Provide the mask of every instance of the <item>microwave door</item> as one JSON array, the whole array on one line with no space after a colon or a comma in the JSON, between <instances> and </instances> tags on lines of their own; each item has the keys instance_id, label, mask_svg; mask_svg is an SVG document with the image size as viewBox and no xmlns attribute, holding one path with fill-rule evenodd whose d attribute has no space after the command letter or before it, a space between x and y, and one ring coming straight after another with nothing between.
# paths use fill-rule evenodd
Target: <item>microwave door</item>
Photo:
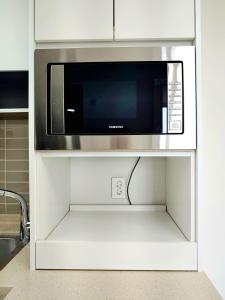
<instances>
[{"instance_id":1,"label":"microwave door","mask_svg":"<svg viewBox=\"0 0 225 300\"><path fill-rule=\"evenodd\" d=\"M100 63L70 63L64 65L64 99L65 135L73 135L80 134L84 135L131 134L166 134L167 126L163 126L162 121L162 110L163 106L167 106L167 62L102 62Z\"/></svg>"},{"instance_id":2,"label":"microwave door","mask_svg":"<svg viewBox=\"0 0 225 300\"><path fill-rule=\"evenodd\" d=\"M50 102L49 107L50 117L48 120L48 134L53 135L125 135L129 134L146 135L150 134L152 135L182 133L182 91L181 86L182 74L182 67L181 63L153 62L103 62L99 63L87 62L85 63L49 64L48 69L50 84L49 96Z\"/></svg>"}]
</instances>

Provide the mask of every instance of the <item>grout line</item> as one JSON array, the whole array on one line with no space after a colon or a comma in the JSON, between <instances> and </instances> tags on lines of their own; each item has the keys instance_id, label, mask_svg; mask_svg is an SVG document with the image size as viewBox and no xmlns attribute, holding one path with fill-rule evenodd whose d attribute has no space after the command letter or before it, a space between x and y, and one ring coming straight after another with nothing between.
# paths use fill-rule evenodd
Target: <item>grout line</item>
<instances>
[{"instance_id":1,"label":"grout line","mask_svg":"<svg viewBox=\"0 0 225 300\"><path fill-rule=\"evenodd\" d=\"M29 149L27 148L7 148L7 151L24 151L28 152Z\"/></svg>"},{"instance_id":2,"label":"grout line","mask_svg":"<svg viewBox=\"0 0 225 300\"><path fill-rule=\"evenodd\" d=\"M12 128L16 127L14 128L23 127L27 127L28 125L28 120L25 121L27 122L21 122L14 124L7 123L9 124L7 124L7 128L11 128L14 127Z\"/></svg>"},{"instance_id":3,"label":"grout line","mask_svg":"<svg viewBox=\"0 0 225 300\"><path fill-rule=\"evenodd\" d=\"M14 148L7 148L7 151L27 151L30 149L26 148L16 148L18 149Z\"/></svg>"},{"instance_id":4,"label":"grout line","mask_svg":"<svg viewBox=\"0 0 225 300\"><path fill-rule=\"evenodd\" d=\"M16 192L19 193L22 195L26 195L25 196L30 194L28 193L30 192Z\"/></svg>"},{"instance_id":5,"label":"grout line","mask_svg":"<svg viewBox=\"0 0 225 300\"><path fill-rule=\"evenodd\" d=\"M0 137L0 140L6 139L7 140L28 140L28 137Z\"/></svg>"},{"instance_id":6,"label":"grout line","mask_svg":"<svg viewBox=\"0 0 225 300\"><path fill-rule=\"evenodd\" d=\"M13 135L12 137L8 136L8 138L6 135L6 139L11 140L29 140L29 138L24 136L14 137ZM0 139L3 139L2 136Z\"/></svg>"},{"instance_id":7,"label":"grout line","mask_svg":"<svg viewBox=\"0 0 225 300\"><path fill-rule=\"evenodd\" d=\"M15 161L20 162L27 162L30 160L26 159L6 159L7 162ZM2 161L4 161L4 159L0 159L0 163Z\"/></svg>"},{"instance_id":8,"label":"grout line","mask_svg":"<svg viewBox=\"0 0 225 300\"><path fill-rule=\"evenodd\" d=\"M30 141L26 138L0 138L0 140L8 140L19 141L17 140L22 141L28 141L26 142Z\"/></svg>"},{"instance_id":9,"label":"grout line","mask_svg":"<svg viewBox=\"0 0 225 300\"><path fill-rule=\"evenodd\" d=\"M23 195L29 195L29 193L27 192L16 191L16 193ZM7 204L8 206L8 203Z\"/></svg>"},{"instance_id":10,"label":"grout line","mask_svg":"<svg viewBox=\"0 0 225 300\"><path fill-rule=\"evenodd\" d=\"M26 129L24 130L28 129L28 125L20 125L16 126L10 125L11 126L7 126L6 130L12 130L17 129L15 130L21 129L23 130Z\"/></svg>"},{"instance_id":11,"label":"grout line","mask_svg":"<svg viewBox=\"0 0 225 300\"><path fill-rule=\"evenodd\" d=\"M17 206L18 204L15 199L15 203L11 202L10 202L6 205L11 205L9 206L13 205L16 205Z\"/></svg>"},{"instance_id":12,"label":"grout line","mask_svg":"<svg viewBox=\"0 0 225 300\"><path fill-rule=\"evenodd\" d=\"M25 184L30 183L27 181L7 181L7 184L22 184L20 183Z\"/></svg>"},{"instance_id":13,"label":"grout line","mask_svg":"<svg viewBox=\"0 0 225 300\"><path fill-rule=\"evenodd\" d=\"M4 120L5 130L4 134L5 142L4 140L5 144L4 158L5 164L4 162L5 172L4 176L5 182L5 184L4 185L6 190L6 120ZM5 212L7 215L7 205L6 196L4 196L5 200Z\"/></svg>"},{"instance_id":14,"label":"grout line","mask_svg":"<svg viewBox=\"0 0 225 300\"><path fill-rule=\"evenodd\" d=\"M8 170L5 172L10 173L16 173L14 172L19 173L29 173L29 171L27 170ZM0 172L2 172L1 169Z\"/></svg>"},{"instance_id":15,"label":"grout line","mask_svg":"<svg viewBox=\"0 0 225 300\"><path fill-rule=\"evenodd\" d=\"M26 159L6 159L6 162L12 162L10 161L16 162L14 161L19 162L28 162L28 160ZM5 159L0 159L0 162L5 162Z\"/></svg>"},{"instance_id":16,"label":"grout line","mask_svg":"<svg viewBox=\"0 0 225 300\"><path fill-rule=\"evenodd\" d=\"M10 151L8 150L13 151L11 150L16 151L22 151L20 150L24 151L28 151L30 149L26 148L18 148L20 149L16 148L18 149L14 148L7 148L7 151ZM0 148L1 151L4 151L6 149Z\"/></svg>"}]
</instances>

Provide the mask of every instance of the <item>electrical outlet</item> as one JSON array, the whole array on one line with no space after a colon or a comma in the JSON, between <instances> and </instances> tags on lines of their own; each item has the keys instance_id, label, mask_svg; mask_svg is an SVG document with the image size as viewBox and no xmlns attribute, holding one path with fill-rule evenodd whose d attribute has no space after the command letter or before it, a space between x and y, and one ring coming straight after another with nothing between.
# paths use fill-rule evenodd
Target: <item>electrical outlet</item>
<instances>
[{"instance_id":1,"label":"electrical outlet","mask_svg":"<svg viewBox=\"0 0 225 300\"><path fill-rule=\"evenodd\" d=\"M111 179L111 186L112 198L117 199L124 199L126 196L125 192L126 188L125 178L119 177L115 177Z\"/></svg>"}]
</instances>

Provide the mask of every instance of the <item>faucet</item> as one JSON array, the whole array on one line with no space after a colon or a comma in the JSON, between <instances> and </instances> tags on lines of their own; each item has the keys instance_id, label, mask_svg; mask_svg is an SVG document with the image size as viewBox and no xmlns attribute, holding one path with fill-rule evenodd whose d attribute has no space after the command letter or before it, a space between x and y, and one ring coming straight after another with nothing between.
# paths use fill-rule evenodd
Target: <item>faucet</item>
<instances>
[{"instance_id":1,"label":"faucet","mask_svg":"<svg viewBox=\"0 0 225 300\"><path fill-rule=\"evenodd\" d=\"M20 231L20 239L25 245L28 241L29 243L30 235L30 224L29 220L28 213L27 205L25 200L22 196L15 192L7 190L1 189L0 190L0 196L5 196L10 197L14 199L19 203L21 212Z\"/></svg>"}]
</instances>

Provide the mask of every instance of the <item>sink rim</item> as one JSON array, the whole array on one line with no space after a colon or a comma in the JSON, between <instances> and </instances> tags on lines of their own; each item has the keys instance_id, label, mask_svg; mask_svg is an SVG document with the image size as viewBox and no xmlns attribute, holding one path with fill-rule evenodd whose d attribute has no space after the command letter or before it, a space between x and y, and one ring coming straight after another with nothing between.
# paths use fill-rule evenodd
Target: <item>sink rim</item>
<instances>
[{"instance_id":1,"label":"sink rim","mask_svg":"<svg viewBox=\"0 0 225 300\"><path fill-rule=\"evenodd\" d=\"M5 236L1 234L0 236L0 240L15 240L16 244L16 246L13 251L12 251L7 255L2 258L0 258L0 272L18 253L26 244L21 241L19 237L20 236Z\"/></svg>"}]
</instances>

